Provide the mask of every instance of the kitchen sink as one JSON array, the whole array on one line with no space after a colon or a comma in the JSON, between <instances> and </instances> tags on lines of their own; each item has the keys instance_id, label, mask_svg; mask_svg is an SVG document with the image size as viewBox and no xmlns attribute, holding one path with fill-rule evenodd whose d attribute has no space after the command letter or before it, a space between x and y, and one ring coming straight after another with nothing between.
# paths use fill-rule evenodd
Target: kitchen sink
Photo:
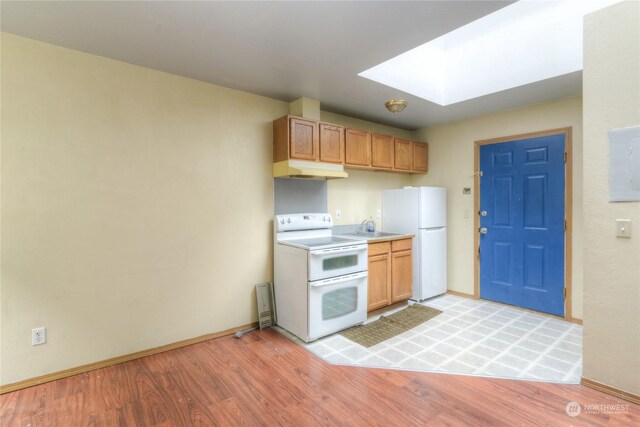
<instances>
[{"instance_id":1,"label":"kitchen sink","mask_svg":"<svg viewBox=\"0 0 640 427\"><path fill-rule=\"evenodd\" d=\"M345 233L341 235L345 236L363 238L373 239L387 237L391 237L401 235L401 233L379 232L375 231L377 232L361 232Z\"/></svg>"}]
</instances>

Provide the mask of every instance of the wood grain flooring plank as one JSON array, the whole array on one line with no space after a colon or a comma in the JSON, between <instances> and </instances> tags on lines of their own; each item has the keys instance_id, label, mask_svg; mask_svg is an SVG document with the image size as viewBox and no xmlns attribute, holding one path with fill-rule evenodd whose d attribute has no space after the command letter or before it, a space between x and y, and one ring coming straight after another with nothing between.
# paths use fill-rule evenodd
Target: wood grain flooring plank
<instances>
[{"instance_id":1,"label":"wood grain flooring plank","mask_svg":"<svg viewBox=\"0 0 640 427\"><path fill-rule=\"evenodd\" d=\"M142 425L159 426L181 415L160 383L160 378L149 371L146 367L144 359L140 359L130 362L134 367L130 373L129 381L136 385L132 388L133 396L133 406L136 425Z\"/></svg>"},{"instance_id":2,"label":"wood grain flooring plank","mask_svg":"<svg viewBox=\"0 0 640 427\"><path fill-rule=\"evenodd\" d=\"M538 425L631 426L640 425L640 406L622 400L583 386L545 383L382 369L374 369L331 365L271 329L247 334L240 339L224 337L2 395L0 399L0 423L2 427L25 426L213 426L450 426L534 426ZM583 404L622 404L626 409L618 413L602 411L584 411L574 419L565 413L566 404L573 401Z\"/></svg>"},{"instance_id":3,"label":"wood grain flooring plank","mask_svg":"<svg viewBox=\"0 0 640 427\"><path fill-rule=\"evenodd\" d=\"M305 366L301 367L295 364L296 352L289 349L279 354L278 348L272 346L267 360L277 359L274 369L277 376L276 383L288 397L288 389L295 390L294 400L287 398L284 403L289 406L293 403L297 411L302 407L307 408L306 413L308 418L307 422L312 422L319 425L334 425L351 424L361 422L359 418L355 417L351 406L347 405L335 397L336 391L327 387L326 383L330 375L328 370L322 373L317 369L309 369ZM258 334L247 336L246 344L250 347L252 341L259 342ZM298 347L296 351L307 351ZM317 405L316 401L320 401L323 405ZM330 367L330 365L323 365L323 367Z\"/></svg>"},{"instance_id":4,"label":"wood grain flooring plank","mask_svg":"<svg viewBox=\"0 0 640 427\"><path fill-rule=\"evenodd\" d=\"M422 391L426 388L435 388L442 391L443 395L440 399L430 399L436 401L439 411L437 412L443 412L448 408L465 408L467 412L472 413L478 423L500 425L504 423L515 426L518 421L529 423L533 421L527 417L527 413L519 412L515 414L510 411L513 407L510 401L503 396L497 397L490 393L482 392L474 394L473 399L469 398L469 388L460 382L460 377L456 375L446 375L438 374L438 377L433 379L435 383L429 383L420 378L413 381L411 385L414 387L419 387ZM501 414L498 418L495 414Z\"/></svg>"},{"instance_id":5,"label":"wood grain flooring plank","mask_svg":"<svg viewBox=\"0 0 640 427\"><path fill-rule=\"evenodd\" d=\"M127 379L127 372L123 364L96 370L95 375L91 375L88 387L89 394L98 396L100 402L96 403L96 407L101 407L108 410L121 408L126 406L133 400L132 395L131 384Z\"/></svg>"}]
</instances>

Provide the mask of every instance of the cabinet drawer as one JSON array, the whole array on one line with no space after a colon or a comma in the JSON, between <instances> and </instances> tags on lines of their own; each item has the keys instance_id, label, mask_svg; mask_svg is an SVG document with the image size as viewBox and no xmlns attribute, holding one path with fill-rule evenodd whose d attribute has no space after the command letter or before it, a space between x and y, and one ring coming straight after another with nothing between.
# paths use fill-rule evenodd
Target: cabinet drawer
<instances>
[{"instance_id":1,"label":"cabinet drawer","mask_svg":"<svg viewBox=\"0 0 640 427\"><path fill-rule=\"evenodd\" d=\"M378 243L370 243L368 246L368 256L373 256L388 253L390 249L390 243L388 242L380 242Z\"/></svg>"},{"instance_id":2,"label":"cabinet drawer","mask_svg":"<svg viewBox=\"0 0 640 427\"><path fill-rule=\"evenodd\" d=\"M391 244L391 248L392 252L394 252L406 250L410 250L412 247L412 240L413 239L409 238L408 239L396 240L392 241Z\"/></svg>"}]
</instances>

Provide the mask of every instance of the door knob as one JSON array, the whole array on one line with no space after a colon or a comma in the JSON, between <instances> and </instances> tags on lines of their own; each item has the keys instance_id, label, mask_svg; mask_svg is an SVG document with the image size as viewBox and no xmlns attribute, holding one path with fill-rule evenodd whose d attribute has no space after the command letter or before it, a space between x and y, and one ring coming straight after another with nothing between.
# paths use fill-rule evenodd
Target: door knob
<instances>
[{"instance_id":1,"label":"door knob","mask_svg":"<svg viewBox=\"0 0 640 427\"><path fill-rule=\"evenodd\" d=\"M482 227L479 229L479 233L483 235L486 235L488 233L488 229L486 227Z\"/></svg>"},{"instance_id":2,"label":"door knob","mask_svg":"<svg viewBox=\"0 0 640 427\"><path fill-rule=\"evenodd\" d=\"M487 212L486 210L482 210L480 213L480 214L482 217L486 217L487 216Z\"/></svg>"}]
</instances>

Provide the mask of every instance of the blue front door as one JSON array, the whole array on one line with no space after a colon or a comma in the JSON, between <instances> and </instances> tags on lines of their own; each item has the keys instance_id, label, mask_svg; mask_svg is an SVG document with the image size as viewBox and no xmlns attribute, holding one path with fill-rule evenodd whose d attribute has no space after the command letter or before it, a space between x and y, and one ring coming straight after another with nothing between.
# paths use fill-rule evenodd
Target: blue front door
<instances>
[{"instance_id":1,"label":"blue front door","mask_svg":"<svg viewBox=\"0 0 640 427\"><path fill-rule=\"evenodd\" d=\"M486 299L562 316L564 315L565 175L565 134L558 134L480 146L480 225L481 229L479 254L480 260L480 297Z\"/></svg>"}]
</instances>

